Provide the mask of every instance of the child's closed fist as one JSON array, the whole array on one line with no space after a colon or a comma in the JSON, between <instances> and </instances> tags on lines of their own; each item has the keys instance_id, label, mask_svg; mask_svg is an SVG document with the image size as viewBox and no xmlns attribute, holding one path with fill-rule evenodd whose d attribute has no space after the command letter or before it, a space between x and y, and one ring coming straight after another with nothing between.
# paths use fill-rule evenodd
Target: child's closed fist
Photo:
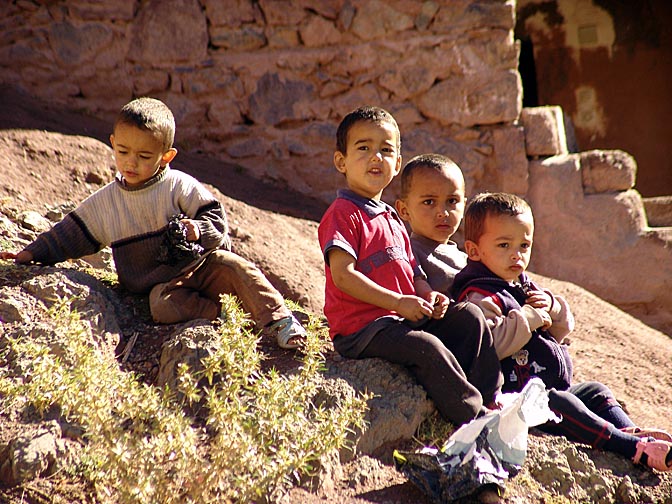
<instances>
[{"instance_id":1,"label":"child's closed fist","mask_svg":"<svg viewBox=\"0 0 672 504\"><path fill-rule=\"evenodd\" d=\"M425 317L428 317L432 315L432 307L428 301L416 296L404 295L398 301L397 306L395 311L402 317L411 321L418 321Z\"/></svg>"},{"instance_id":2,"label":"child's closed fist","mask_svg":"<svg viewBox=\"0 0 672 504\"><path fill-rule=\"evenodd\" d=\"M429 296L429 301L432 305L433 309L431 317L435 319L441 319L445 314L448 308L450 303L450 299L445 295L441 293L436 291L432 291Z\"/></svg>"}]
</instances>

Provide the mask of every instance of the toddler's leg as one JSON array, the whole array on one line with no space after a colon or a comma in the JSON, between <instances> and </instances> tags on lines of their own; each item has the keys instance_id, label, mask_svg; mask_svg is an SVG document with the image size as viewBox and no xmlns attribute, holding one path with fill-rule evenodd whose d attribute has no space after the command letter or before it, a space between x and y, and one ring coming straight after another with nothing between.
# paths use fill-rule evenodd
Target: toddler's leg
<instances>
[{"instance_id":1,"label":"toddler's leg","mask_svg":"<svg viewBox=\"0 0 672 504\"><path fill-rule=\"evenodd\" d=\"M575 395L567 391L558 391L554 389L549 389L549 407L556 413L562 414L563 420L559 423L549 422L538 427L542 431L557 435L563 435L572 441L576 441L619 454L632 459L637 463L643 463L660 470L666 471L672 469L672 444L668 441L651 438L641 439L619 429L611 423L599 417L593 412Z\"/></svg>"},{"instance_id":2,"label":"toddler's leg","mask_svg":"<svg viewBox=\"0 0 672 504\"><path fill-rule=\"evenodd\" d=\"M359 357L378 357L407 367L415 376L419 383L423 386L441 414L445 419L459 425L473 419L482 411L483 403L480 393L468 380L454 356L436 336L420 330L412 330L400 321L377 333Z\"/></svg>"},{"instance_id":3,"label":"toddler's leg","mask_svg":"<svg viewBox=\"0 0 672 504\"><path fill-rule=\"evenodd\" d=\"M283 297L272 285L255 264L229 251L219 250L210 254L204 265L195 271L193 281L197 289L205 296L219 304L220 294L231 294L236 296L240 299L243 309L251 315L254 321L261 327L292 315L290 311L285 305Z\"/></svg>"},{"instance_id":4,"label":"toddler's leg","mask_svg":"<svg viewBox=\"0 0 672 504\"><path fill-rule=\"evenodd\" d=\"M583 382L570 387L569 391L583 402L590 411L612 424L617 428L632 427L635 425L613 395L610 389L605 385L599 382Z\"/></svg>"},{"instance_id":5,"label":"toddler's leg","mask_svg":"<svg viewBox=\"0 0 672 504\"><path fill-rule=\"evenodd\" d=\"M549 408L555 413L562 417L561 423L549 422L538 427L542 431L552 434L566 436L569 440L590 445L594 448L602 448L612 435L618 430L614 425L599 417L593 412L578 398L573 394L567 391L559 391L555 389L549 389Z\"/></svg>"},{"instance_id":6,"label":"toddler's leg","mask_svg":"<svg viewBox=\"0 0 672 504\"><path fill-rule=\"evenodd\" d=\"M443 319L431 319L422 329L436 335L455 357L469 380L480 392L486 404L491 403L500 391L503 383L499 360L495 350L493 337L481 310L476 306L470 303L458 303L450 306Z\"/></svg>"}]
</instances>

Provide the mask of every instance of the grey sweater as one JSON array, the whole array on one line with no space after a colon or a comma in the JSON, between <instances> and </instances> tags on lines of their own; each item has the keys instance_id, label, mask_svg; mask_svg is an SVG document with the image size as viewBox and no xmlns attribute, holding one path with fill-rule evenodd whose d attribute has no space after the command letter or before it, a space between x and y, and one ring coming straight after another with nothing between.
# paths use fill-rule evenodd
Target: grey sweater
<instances>
[{"instance_id":1,"label":"grey sweater","mask_svg":"<svg viewBox=\"0 0 672 504\"><path fill-rule=\"evenodd\" d=\"M200 231L200 242L206 253L219 247L230 248L227 219L222 206L208 190L191 175L166 167L140 187L127 187L119 177L91 195L50 230L38 236L26 249L32 253L35 263L51 264L94 253L106 246L111 246L114 260L120 283L133 292L147 292L156 284L170 280L192 261L172 266L159 263L157 259L160 244L169 219L174 214L185 214L188 218L196 220Z\"/></svg>"},{"instance_id":2,"label":"grey sweater","mask_svg":"<svg viewBox=\"0 0 672 504\"><path fill-rule=\"evenodd\" d=\"M451 241L445 244L430 239L413 233L411 235L411 242L414 255L417 261L427 275L427 280L433 289L449 296L454 277L467 263L467 255L457 248L457 244Z\"/></svg>"}]
</instances>

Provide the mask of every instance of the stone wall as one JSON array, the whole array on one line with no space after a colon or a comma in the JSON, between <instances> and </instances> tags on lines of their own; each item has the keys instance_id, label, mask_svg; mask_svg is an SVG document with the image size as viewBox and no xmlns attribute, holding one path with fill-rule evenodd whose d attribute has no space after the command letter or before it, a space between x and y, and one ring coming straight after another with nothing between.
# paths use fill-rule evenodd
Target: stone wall
<instances>
[{"instance_id":1,"label":"stone wall","mask_svg":"<svg viewBox=\"0 0 672 504\"><path fill-rule=\"evenodd\" d=\"M163 99L174 110L178 124L176 147L183 151L204 153L239 165L259 179L268 179L329 202L342 181L332 165L336 126L344 114L363 104L377 104L393 112L401 127L404 158L430 151L450 155L464 170L469 194L484 190L509 191L529 198L537 219L534 272L575 282L672 335L669 292L672 228L649 229L641 196L634 190L636 162L625 153L595 152L571 155L560 107L522 108L522 87L517 69L518 47L514 40L515 2L500 0L300 0L292 2L281 0L118 0L110 3L93 0L18 0L4 6L0 29L0 82L16 86L33 95L112 121L118 109L134 96L149 95ZM386 191L388 201L394 200L396 185ZM226 193L226 180L217 185Z\"/></svg>"},{"instance_id":2,"label":"stone wall","mask_svg":"<svg viewBox=\"0 0 672 504\"><path fill-rule=\"evenodd\" d=\"M362 104L382 105L394 114L401 126L404 158L430 150L451 155L464 169L470 189L498 189L523 194L527 193L527 163L522 128L516 125L521 109L521 85L517 68L518 48L513 38L515 3L510 1L460 0L413 1L401 0L302 0L291 3L283 0L119 0L111 3L92 0L21 0L4 6L0 43L0 82L20 87L27 92L112 121L117 110L134 96L149 95L165 100L174 111L178 124L176 146L183 151L200 151L240 165L257 177L286 182L300 191L330 202L342 178L332 167L336 125L345 113Z\"/></svg>"}]
</instances>

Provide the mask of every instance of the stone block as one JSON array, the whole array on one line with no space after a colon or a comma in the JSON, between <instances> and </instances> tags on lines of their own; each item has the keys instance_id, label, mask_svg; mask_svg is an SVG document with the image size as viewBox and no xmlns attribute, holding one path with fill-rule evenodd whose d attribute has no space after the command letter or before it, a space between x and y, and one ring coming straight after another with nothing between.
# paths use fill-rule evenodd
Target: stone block
<instances>
[{"instance_id":1,"label":"stone block","mask_svg":"<svg viewBox=\"0 0 672 504\"><path fill-rule=\"evenodd\" d=\"M357 11L352 23L351 30L356 36L363 40L370 40L392 35L395 33L413 28L414 24L413 19L409 16L396 10L381 0L370 0L362 5Z\"/></svg>"},{"instance_id":2,"label":"stone block","mask_svg":"<svg viewBox=\"0 0 672 504\"><path fill-rule=\"evenodd\" d=\"M416 29L421 30L426 30L430 25L439 9L439 4L431 0L428 0L423 2L422 6L419 12L415 18L414 22Z\"/></svg>"},{"instance_id":3,"label":"stone block","mask_svg":"<svg viewBox=\"0 0 672 504\"><path fill-rule=\"evenodd\" d=\"M494 172L498 189L500 191L521 195L527 194L529 186L528 160L525 151L524 133L522 127L510 126L505 126L492 129L493 154L488 158L494 160Z\"/></svg>"},{"instance_id":4,"label":"stone block","mask_svg":"<svg viewBox=\"0 0 672 504\"><path fill-rule=\"evenodd\" d=\"M75 18L87 20L119 20L128 21L132 20L135 13L136 0L115 0L115 2L101 2L98 0L80 0L76 2L71 2L68 6L70 14Z\"/></svg>"},{"instance_id":5,"label":"stone block","mask_svg":"<svg viewBox=\"0 0 672 504\"><path fill-rule=\"evenodd\" d=\"M446 125L457 124L464 126L468 126L511 122L519 116L522 94L522 86L518 72L514 70L493 72L487 71L467 76L452 77L440 82L418 98L418 107L423 114Z\"/></svg>"},{"instance_id":6,"label":"stone block","mask_svg":"<svg viewBox=\"0 0 672 504\"><path fill-rule=\"evenodd\" d=\"M485 28L489 30L495 28L502 28L508 30L513 30L515 23L515 2L475 2L471 0L451 0L442 2L431 29L440 32L447 32L459 30L475 30L479 28Z\"/></svg>"},{"instance_id":7,"label":"stone block","mask_svg":"<svg viewBox=\"0 0 672 504\"><path fill-rule=\"evenodd\" d=\"M111 43L113 36L111 29L103 23L89 23L77 27L68 22L53 23L49 29L48 38L53 52L61 64L68 66L75 66L92 60L101 49Z\"/></svg>"},{"instance_id":8,"label":"stone block","mask_svg":"<svg viewBox=\"0 0 672 504\"><path fill-rule=\"evenodd\" d=\"M296 29L284 27L270 27L266 29L266 35L268 42L270 48L288 48L300 46L299 35Z\"/></svg>"},{"instance_id":9,"label":"stone block","mask_svg":"<svg viewBox=\"0 0 672 504\"><path fill-rule=\"evenodd\" d=\"M317 47L325 45L333 45L338 44L341 40L341 35L334 23L320 16L312 15L302 26L299 30L300 37L304 45L308 47Z\"/></svg>"},{"instance_id":10,"label":"stone block","mask_svg":"<svg viewBox=\"0 0 672 504\"><path fill-rule=\"evenodd\" d=\"M285 0L259 0L258 4L268 25L273 26L296 26L300 24L307 15L307 11L302 8L297 8L293 6Z\"/></svg>"},{"instance_id":11,"label":"stone block","mask_svg":"<svg viewBox=\"0 0 672 504\"><path fill-rule=\"evenodd\" d=\"M590 194L625 191L634 187L636 177L637 165L634 158L626 152L618 150L593 150L580 153L581 166L584 192Z\"/></svg>"},{"instance_id":12,"label":"stone block","mask_svg":"<svg viewBox=\"0 0 672 504\"><path fill-rule=\"evenodd\" d=\"M662 196L658 197L643 198L643 203L647 217L648 225L652 227L672 227L672 196Z\"/></svg>"},{"instance_id":13,"label":"stone block","mask_svg":"<svg viewBox=\"0 0 672 504\"><path fill-rule=\"evenodd\" d=\"M152 64L165 64L170 65L186 62L200 62L208 57L208 40L207 21L198 0L151 0L142 5L133 26L133 37L128 56L131 61ZM170 12L179 13L179 16L170 16L165 14Z\"/></svg>"},{"instance_id":14,"label":"stone block","mask_svg":"<svg viewBox=\"0 0 672 504\"><path fill-rule=\"evenodd\" d=\"M137 72L137 75L133 77L133 91L135 96L149 96L153 93L161 92L168 89L170 78L168 73L164 70L148 69L144 69L141 71Z\"/></svg>"},{"instance_id":15,"label":"stone block","mask_svg":"<svg viewBox=\"0 0 672 504\"><path fill-rule=\"evenodd\" d=\"M563 110L558 106L542 106L544 107L523 108L521 113L520 120L525 132L525 141L526 151L528 156L554 156L568 153L567 142L565 132Z\"/></svg>"},{"instance_id":16,"label":"stone block","mask_svg":"<svg viewBox=\"0 0 672 504\"><path fill-rule=\"evenodd\" d=\"M284 122L299 119L295 111L295 105L302 100L309 100L313 96L314 90L313 86L304 81L297 81L281 80L277 73L271 73L263 75L257 85L257 89L250 97L249 101L250 107L249 111L250 117L255 123L267 126L275 126Z\"/></svg>"},{"instance_id":17,"label":"stone block","mask_svg":"<svg viewBox=\"0 0 672 504\"><path fill-rule=\"evenodd\" d=\"M253 2L249 0L227 0L225 3L220 0L202 0L210 26L215 27L225 26L232 27L239 27L241 24L255 22L255 10Z\"/></svg>"},{"instance_id":18,"label":"stone block","mask_svg":"<svg viewBox=\"0 0 672 504\"><path fill-rule=\"evenodd\" d=\"M254 25L246 25L242 27L211 26L209 30L210 42L213 46L231 50L246 51L257 49L266 45L266 38L263 27Z\"/></svg>"}]
</instances>

